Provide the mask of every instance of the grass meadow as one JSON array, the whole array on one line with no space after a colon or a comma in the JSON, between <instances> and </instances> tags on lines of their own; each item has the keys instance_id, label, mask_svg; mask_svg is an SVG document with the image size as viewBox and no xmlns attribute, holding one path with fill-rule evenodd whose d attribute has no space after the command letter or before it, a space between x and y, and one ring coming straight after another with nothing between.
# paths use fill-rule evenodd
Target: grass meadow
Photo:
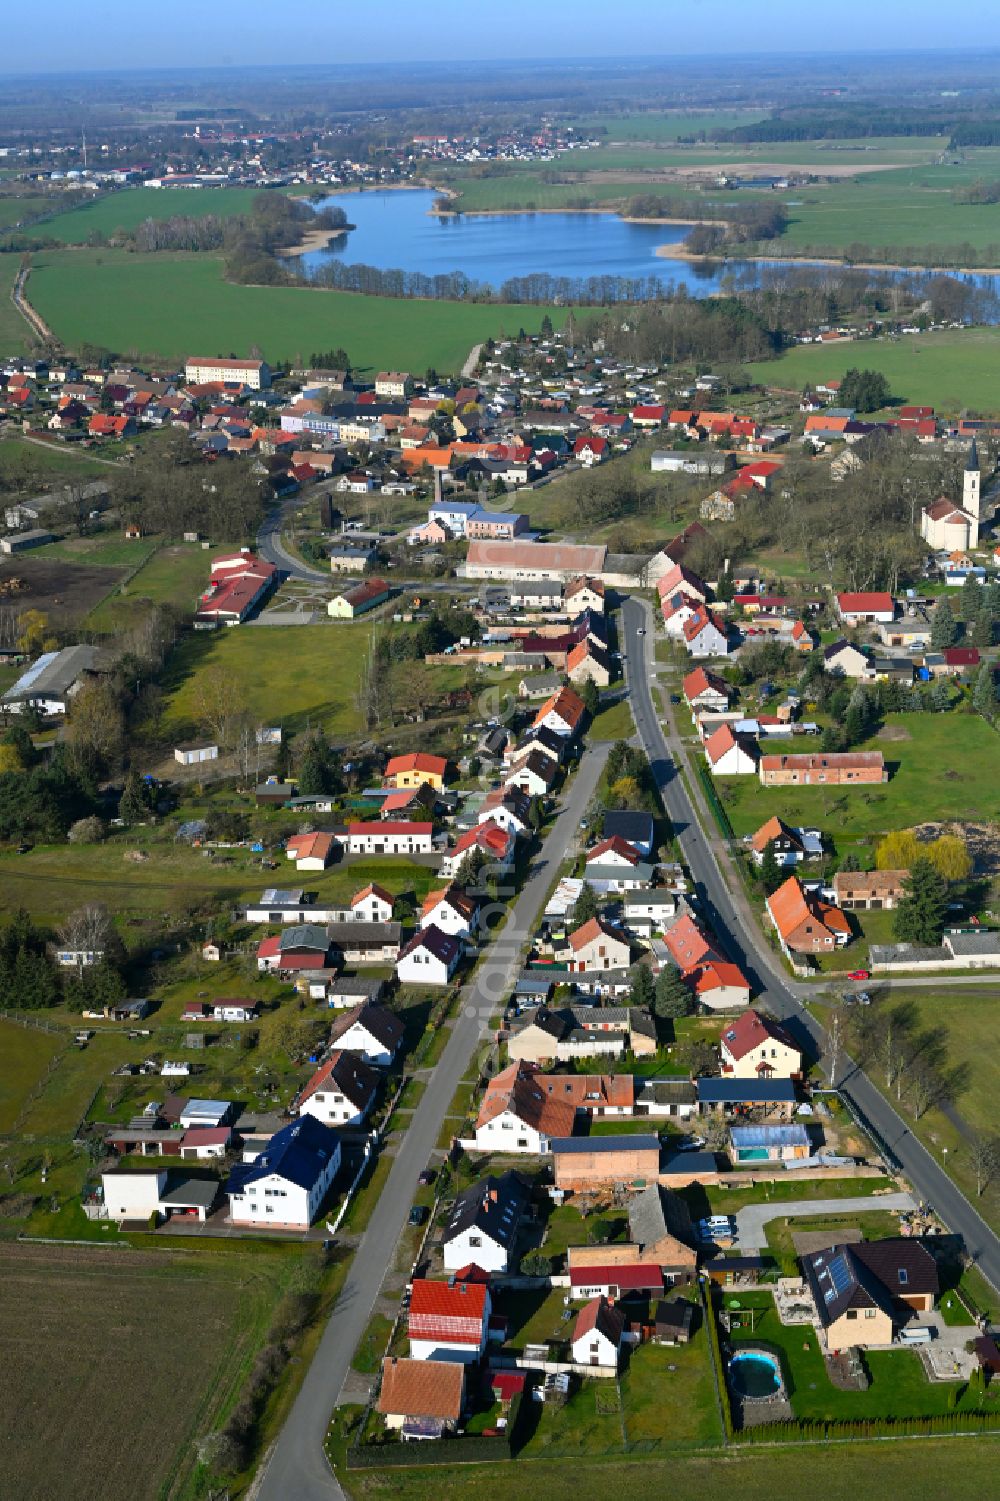
<instances>
[{"instance_id":1,"label":"grass meadow","mask_svg":"<svg viewBox=\"0 0 1000 1501\"><path fill-rule=\"evenodd\" d=\"M840 377L851 367L877 369L884 374L897 401L933 405L940 414L956 414L968 407L985 414L1000 412L1000 329L992 327L977 328L825 345L799 346L778 359L750 366L754 379L766 384L797 391L814 382Z\"/></svg>"},{"instance_id":2,"label":"grass meadow","mask_svg":"<svg viewBox=\"0 0 1000 1501\"><path fill-rule=\"evenodd\" d=\"M63 342L73 348L87 342L140 358L146 356L180 361L193 350L245 354L257 347L272 364L307 358L312 350L343 346L360 369L405 368L458 372L474 344L503 330L538 330L547 310L555 324L565 318L565 310L538 306L480 304L371 297L312 288L242 286L224 281L222 259L210 254L131 255L124 251L80 249L37 254L30 284L31 301Z\"/></svg>"}]
</instances>

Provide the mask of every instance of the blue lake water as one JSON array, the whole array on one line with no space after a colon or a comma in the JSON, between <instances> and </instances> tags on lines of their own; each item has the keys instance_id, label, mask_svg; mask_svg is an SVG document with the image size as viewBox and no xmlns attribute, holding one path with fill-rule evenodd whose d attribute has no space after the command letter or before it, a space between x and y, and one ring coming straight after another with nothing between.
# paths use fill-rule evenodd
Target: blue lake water
<instances>
[{"instance_id":1,"label":"blue lake water","mask_svg":"<svg viewBox=\"0 0 1000 1501\"><path fill-rule=\"evenodd\" d=\"M331 260L433 276L460 272L472 280L498 289L507 279L541 274L574 279L591 277L658 278L664 289L685 287L692 296L705 296L721 290L751 287L802 268L837 279L845 273L841 266L823 267L807 262L739 261L694 263L657 256L657 246L683 241L691 226L683 224L634 224L611 213L513 213L440 217L429 212L439 193L424 188L337 193L318 201L314 207L340 206L355 227L325 247L288 260L290 265L311 276ZM953 272L947 273L995 296L1000 292L1000 277ZM874 279L891 280L925 273L886 269L869 273ZM998 308L979 308L976 317L994 322Z\"/></svg>"},{"instance_id":2,"label":"blue lake water","mask_svg":"<svg viewBox=\"0 0 1000 1501\"><path fill-rule=\"evenodd\" d=\"M429 212L439 194L427 189L351 192L327 197L315 207L342 206L355 228L326 248L306 253L294 260L308 275L332 258L387 269L399 269L431 276L460 271L470 278L498 288L506 279L540 273L566 277L611 276L638 277L658 276L666 283L684 283L703 292L712 290L719 276L705 268L656 256L656 246L682 241L690 225L633 225L610 213L528 213L440 217Z\"/></svg>"}]
</instances>

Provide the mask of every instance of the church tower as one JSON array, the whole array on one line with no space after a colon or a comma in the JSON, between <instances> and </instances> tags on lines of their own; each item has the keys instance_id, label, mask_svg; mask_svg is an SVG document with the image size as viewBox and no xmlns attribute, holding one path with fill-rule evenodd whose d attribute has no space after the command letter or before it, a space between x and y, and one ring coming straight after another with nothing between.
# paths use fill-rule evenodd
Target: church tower
<instances>
[{"instance_id":1,"label":"church tower","mask_svg":"<svg viewBox=\"0 0 1000 1501\"><path fill-rule=\"evenodd\" d=\"M979 460L976 442L972 439L963 477L963 493L962 508L979 521L981 500L980 494L981 477Z\"/></svg>"}]
</instances>

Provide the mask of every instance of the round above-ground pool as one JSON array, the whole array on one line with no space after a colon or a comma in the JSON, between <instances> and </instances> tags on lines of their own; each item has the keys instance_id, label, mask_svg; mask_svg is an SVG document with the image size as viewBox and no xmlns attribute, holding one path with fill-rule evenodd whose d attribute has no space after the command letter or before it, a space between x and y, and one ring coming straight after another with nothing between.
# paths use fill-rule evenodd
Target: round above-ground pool
<instances>
[{"instance_id":1,"label":"round above-ground pool","mask_svg":"<svg viewBox=\"0 0 1000 1501\"><path fill-rule=\"evenodd\" d=\"M777 1396L783 1392L783 1383L778 1357L762 1349L746 1349L738 1351L731 1356L729 1364L729 1380L735 1394L746 1400L763 1400Z\"/></svg>"}]
</instances>

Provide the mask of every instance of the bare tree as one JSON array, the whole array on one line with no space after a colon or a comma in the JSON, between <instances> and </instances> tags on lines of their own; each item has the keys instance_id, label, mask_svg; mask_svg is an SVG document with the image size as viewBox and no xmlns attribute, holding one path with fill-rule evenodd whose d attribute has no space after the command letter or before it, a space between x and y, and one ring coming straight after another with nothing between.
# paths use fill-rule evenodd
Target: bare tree
<instances>
[{"instance_id":1,"label":"bare tree","mask_svg":"<svg viewBox=\"0 0 1000 1501\"><path fill-rule=\"evenodd\" d=\"M217 740L221 748L230 749L234 744L243 710L243 701L240 688L234 677L221 666L210 667L199 679L193 697L195 711L200 721Z\"/></svg>"},{"instance_id":2,"label":"bare tree","mask_svg":"<svg viewBox=\"0 0 1000 1501\"><path fill-rule=\"evenodd\" d=\"M989 1186L1000 1169L1000 1135L978 1132L971 1137L969 1144L969 1161L975 1176L977 1196L981 1197Z\"/></svg>"},{"instance_id":3,"label":"bare tree","mask_svg":"<svg viewBox=\"0 0 1000 1501\"><path fill-rule=\"evenodd\" d=\"M828 1041L829 1079L831 1086L836 1087L837 1079L839 1075L842 1049L843 1014L839 1007L835 1007L832 1011L827 1029Z\"/></svg>"},{"instance_id":4,"label":"bare tree","mask_svg":"<svg viewBox=\"0 0 1000 1501\"><path fill-rule=\"evenodd\" d=\"M76 909L68 915L58 930L59 941L65 949L82 954L107 954L113 939L113 927L107 908L100 903L91 903ZM78 968L82 974L85 960L79 959Z\"/></svg>"},{"instance_id":5,"label":"bare tree","mask_svg":"<svg viewBox=\"0 0 1000 1501\"><path fill-rule=\"evenodd\" d=\"M945 1103L948 1099L950 1094L949 1082L946 1074L936 1066L932 1060L918 1055L912 1062L908 1070L908 1093L915 1117L918 1121L931 1107Z\"/></svg>"}]
</instances>

